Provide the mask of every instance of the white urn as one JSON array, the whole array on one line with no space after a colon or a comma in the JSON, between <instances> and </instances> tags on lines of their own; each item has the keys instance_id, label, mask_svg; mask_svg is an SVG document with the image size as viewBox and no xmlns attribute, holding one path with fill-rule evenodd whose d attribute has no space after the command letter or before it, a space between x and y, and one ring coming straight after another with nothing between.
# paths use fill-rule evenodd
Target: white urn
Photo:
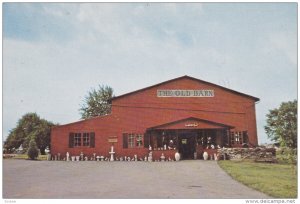
<instances>
[{"instance_id":1,"label":"white urn","mask_svg":"<svg viewBox=\"0 0 300 204\"><path fill-rule=\"evenodd\" d=\"M175 160L178 161L180 160L180 155L177 151L175 154Z\"/></svg>"},{"instance_id":2,"label":"white urn","mask_svg":"<svg viewBox=\"0 0 300 204\"><path fill-rule=\"evenodd\" d=\"M204 160L208 160L208 153L206 152L204 152L203 155Z\"/></svg>"},{"instance_id":3,"label":"white urn","mask_svg":"<svg viewBox=\"0 0 300 204\"><path fill-rule=\"evenodd\" d=\"M165 157L163 153L162 152L161 158L160 156L161 161L165 161Z\"/></svg>"},{"instance_id":4,"label":"white urn","mask_svg":"<svg viewBox=\"0 0 300 204\"><path fill-rule=\"evenodd\" d=\"M75 156L71 156L71 161L75 161Z\"/></svg>"}]
</instances>

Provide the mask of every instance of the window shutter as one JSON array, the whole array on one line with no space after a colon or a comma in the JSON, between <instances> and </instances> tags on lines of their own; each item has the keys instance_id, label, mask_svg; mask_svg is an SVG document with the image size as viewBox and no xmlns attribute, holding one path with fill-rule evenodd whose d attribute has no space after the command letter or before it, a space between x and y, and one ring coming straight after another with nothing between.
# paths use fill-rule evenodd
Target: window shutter
<instances>
[{"instance_id":1,"label":"window shutter","mask_svg":"<svg viewBox=\"0 0 300 204\"><path fill-rule=\"evenodd\" d=\"M96 133L92 132L90 134L90 147L93 148L95 147L95 134Z\"/></svg>"},{"instance_id":2,"label":"window shutter","mask_svg":"<svg viewBox=\"0 0 300 204\"><path fill-rule=\"evenodd\" d=\"M128 148L128 135L127 134L123 134L123 148Z\"/></svg>"},{"instance_id":3,"label":"window shutter","mask_svg":"<svg viewBox=\"0 0 300 204\"><path fill-rule=\"evenodd\" d=\"M146 133L144 135L144 147L147 148L149 147L150 143L150 134Z\"/></svg>"},{"instance_id":4,"label":"window shutter","mask_svg":"<svg viewBox=\"0 0 300 204\"><path fill-rule=\"evenodd\" d=\"M82 142L83 144L83 139L81 135L81 133L77 133L76 135L75 133L76 137L80 138L78 140L78 146L82 146L83 145ZM74 136L74 138L75 138L75 137Z\"/></svg>"},{"instance_id":5,"label":"window shutter","mask_svg":"<svg viewBox=\"0 0 300 204\"><path fill-rule=\"evenodd\" d=\"M74 133L70 133L69 136L69 148L73 148L74 142Z\"/></svg>"},{"instance_id":6,"label":"window shutter","mask_svg":"<svg viewBox=\"0 0 300 204\"><path fill-rule=\"evenodd\" d=\"M248 136L247 131L243 131L243 143L248 143Z\"/></svg>"}]
</instances>

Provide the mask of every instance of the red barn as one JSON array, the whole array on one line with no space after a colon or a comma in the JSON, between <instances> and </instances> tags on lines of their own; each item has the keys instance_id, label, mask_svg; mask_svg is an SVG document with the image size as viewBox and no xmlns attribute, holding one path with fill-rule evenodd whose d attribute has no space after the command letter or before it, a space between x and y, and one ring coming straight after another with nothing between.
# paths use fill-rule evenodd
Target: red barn
<instances>
[{"instance_id":1,"label":"red barn","mask_svg":"<svg viewBox=\"0 0 300 204\"><path fill-rule=\"evenodd\" d=\"M183 159L201 158L204 151L213 152L218 148L225 146L231 147L254 146L258 145L256 124L255 103L260 99L255 97L242 93L208 82L187 76L183 76L116 97L111 99L112 110L110 114L55 127L51 130L51 152L52 156L59 154L64 156L68 151L71 156L78 156L81 152L90 158L95 153L99 156L109 157L109 151L113 144L116 157L128 156L132 158L136 154L140 159L148 155L150 145L152 150L154 159L159 159L162 153L168 158L174 159L174 154L178 151Z\"/></svg>"}]
</instances>

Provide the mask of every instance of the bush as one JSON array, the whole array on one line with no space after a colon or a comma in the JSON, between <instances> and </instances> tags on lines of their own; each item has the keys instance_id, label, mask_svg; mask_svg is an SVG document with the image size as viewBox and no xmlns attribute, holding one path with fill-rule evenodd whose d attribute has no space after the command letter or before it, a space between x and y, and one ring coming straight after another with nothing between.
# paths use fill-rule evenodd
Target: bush
<instances>
[{"instance_id":1,"label":"bush","mask_svg":"<svg viewBox=\"0 0 300 204\"><path fill-rule=\"evenodd\" d=\"M39 152L35 141L36 140L32 139L29 144L28 152L27 153L28 157L32 160L35 160L38 156L38 152Z\"/></svg>"},{"instance_id":2,"label":"bush","mask_svg":"<svg viewBox=\"0 0 300 204\"><path fill-rule=\"evenodd\" d=\"M287 148L288 147L284 147L279 149L276 151L276 157L279 163L293 164L296 165L297 163L297 149Z\"/></svg>"}]
</instances>

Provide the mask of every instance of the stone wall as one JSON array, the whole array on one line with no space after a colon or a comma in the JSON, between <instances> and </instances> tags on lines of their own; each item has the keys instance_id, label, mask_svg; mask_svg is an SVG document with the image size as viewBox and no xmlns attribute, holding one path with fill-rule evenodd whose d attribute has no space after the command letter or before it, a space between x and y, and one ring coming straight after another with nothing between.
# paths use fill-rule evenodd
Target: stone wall
<instances>
[{"instance_id":1,"label":"stone wall","mask_svg":"<svg viewBox=\"0 0 300 204\"><path fill-rule=\"evenodd\" d=\"M226 148L218 149L218 153L221 160L224 159L224 155L225 155L225 159L234 160L239 160L248 159L253 160L259 162L276 162L276 149L274 148L267 148L258 147L254 148Z\"/></svg>"}]
</instances>

